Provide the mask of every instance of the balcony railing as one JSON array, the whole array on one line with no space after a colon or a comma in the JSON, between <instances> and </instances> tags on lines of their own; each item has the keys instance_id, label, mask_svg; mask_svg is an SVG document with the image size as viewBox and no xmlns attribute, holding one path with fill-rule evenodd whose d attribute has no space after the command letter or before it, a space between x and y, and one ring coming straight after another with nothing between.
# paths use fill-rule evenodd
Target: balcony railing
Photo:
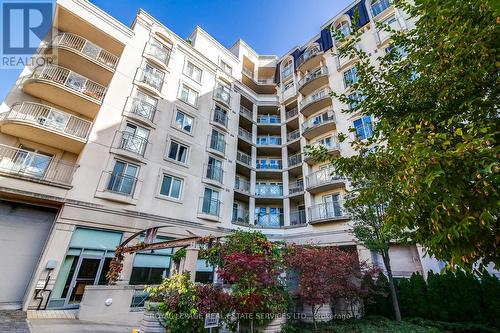
<instances>
[{"instance_id":1,"label":"balcony railing","mask_svg":"<svg viewBox=\"0 0 500 333\"><path fill-rule=\"evenodd\" d=\"M114 70L116 67L118 61L118 57L105 50L82 37L72 33L63 33L58 35L54 38L53 45L54 47L58 47L67 48L71 49L89 58L110 69Z\"/></svg>"},{"instance_id":2,"label":"balcony railing","mask_svg":"<svg viewBox=\"0 0 500 333\"><path fill-rule=\"evenodd\" d=\"M230 106L231 102L231 97L230 90L227 88L223 87L219 87L215 89L214 94L214 98L219 101L227 105L228 106Z\"/></svg>"},{"instance_id":3,"label":"balcony railing","mask_svg":"<svg viewBox=\"0 0 500 333\"><path fill-rule=\"evenodd\" d=\"M256 168L262 170L281 170L282 168L282 160L257 160L256 163Z\"/></svg>"},{"instance_id":4,"label":"balcony railing","mask_svg":"<svg viewBox=\"0 0 500 333\"><path fill-rule=\"evenodd\" d=\"M302 132L306 132L316 127L318 127L325 124L334 122L336 121L335 114L333 110L328 110L330 111L325 112L320 115L307 120L307 121L302 124Z\"/></svg>"},{"instance_id":5,"label":"balcony railing","mask_svg":"<svg viewBox=\"0 0 500 333\"><path fill-rule=\"evenodd\" d=\"M265 227L282 227L284 224L284 214L280 213L280 214L269 213L267 214L256 214L255 217L255 224L256 226Z\"/></svg>"},{"instance_id":6,"label":"balcony railing","mask_svg":"<svg viewBox=\"0 0 500 333\"><path fill-rule=\"evenodd\" d=\"M147 54L166 66L167 66L170 58L171 52L171 50L164 46L160 45L156 42L149 42L147 46L145 52Z\"/></svg>"},{"instance_id":7,"label":"balcony railing","mask_svg":"<svg viewBox=\"0 0 500 333\"><path fill-rule=\"evenodd\" d=\"M213 116L213 121L223 126L223 127L227 128L228 124L228 118L227 113L223 111L220 109L214 109Z\"/></svg>"},{"instance_id":8,"label":"balcony railing","mask_svg":"<svg viewBox=\"0 0 500 333\"><path fill-rule=\"evenodd\" d=\"M127 101L126 109L125 109L128 113L132 114L149 121L153 121L156 110L156 105L150 103L142 99L138 98L129 97Z\"/></svg>"},{"instance_id":9,"label":"balcony railing","mask_svg":"<svg viewBox=\"0 0 500 333\"><path fill-rule=\"evenodd\" d=\"M253 143L252 134L246 130L240 127L239 129L238 127L238 137L239 137L248 141L252 143Z\"/></svg>"},{"instance_id":10,"label":"balcony railing","mask_svg":"<svg viewBox=\"0 0 500 333\"><path fill-rule=\"evenodd\" d=\"M292 226L305 225L306 223L306 214L305 210L298 210L296 211L291 211L290 214L290 225Z\"/></svg>"},{"instance_id":11,"label":"balcony railing","mask_svg":"<svg viewBox=\"0 0 500 333\"><path fill-rule=\"evenodd\" d=\"M297 130L295 130L287 134L287 142L290 142L295 140L299 138L300 136L300 132L297 128Z\"/></svg>"},{"instance_id":12,"label":"balcony railing","mask_svg":"<svg viewBox=\"0 0 500 333\"><path fill-rule=\"evenodd\" d=\"M298 181L291 182L289 185L289 194L293 194L303 192L304 190L304 184L303 180L296 180Z\"/></svg>"},{"instance_id":13,"label":"balcony railing","mask_svg":"<svg viewBox=\"0 0 500 333\"><path fill-rule=\"evenodd\" d=\"M374 17L375 17L386 10L387 9L391 6L391 1L389 0L380 0L378 1L373 1L373 4L371 4L371 8L373 16Z\"/></svg>"},{"instance_id":14,"label":"balcony railing","mask_svg":"<svg viewBox=\"0 0 500 333\"><path fill-rule=\"evenodd\" d=\"M277 146L281 145L282 142L281 137L277 136L258 136L256 142L257 145L262 146Z\"/></svg>"},{"instance_id":15,"label":"balcony railing","mask_svg":"<svg viewBox=\"0 0 500 333\"><path fill-rule=\"evenodd\" d=\"M249 212L247 209L243 209L239 208L241 209L233 209L232 216L232 221L233 223L237 223L248 224L249 222Z\"/></svg>"},{"instance_id":16,"label":"balcony railing","mask_svg":"<svg viewBox=\"0 0 500 333\"><path fill-rule=\"evenodd\" d=\"M19 148L12 147L0 144L0 171L5 173L28 178L67 185L71 184L72 178L77 166L76 164L60 160L56 160L51 156L46 155Z\"/></svg>"},{"instance_id":17,"label":"balcony railing","mask_svg":"<svg viewBox=\"0 0 500 333\"><path fill-rule=\"evenodd\" d=\"M247 119L252 120L253 120L253 114L250 110L243 106L240 106L240 114L247 118Z\"/></svg>"},{"instance_id":18,"label":"balcony railing","mask_svg":"<svg viewBox=\"0 0 500 333\"><path fill-rule=\"evenodd\" d=\"M310 221L316 221L330 219L348 219L349 217L345 211L341 202L330 202L317 204L309 207L309 211Z\"/></svg>"},{"instance_id":19,"label":"balcony railing","mask_svg":"<svg viewBox=\"0 0 500 333\"><path fill-rule=\"evenodd\" d=\"M251 70L245 67L243 67L242 70L243 73L247 76L253 79L254 77L254 72Z\"/></svg>"},{"instance_id":20,"label":"balcony railing","mask_svg":"<svg viewBox=\"0 0 500 333\"><path fill-rule=\"evenodd\" d=\"M345 178L335 175L333 168L326 168L321 170L314 172L307 176L306 179L307 188L311 188L315 187L329 184L333 183L344 182Z\"/></svg>"},{"instance_id":21,"label":"balcony railing","mask_svg":"<svg viewBox=\"0 0 500 333\"><path fill-rule=\"evenodd\" d=\"M298 83L299 87L301 87L307 83L316 79L317 78L327 75L328 75L328 71L326 66L324 66L319 69L309 73L304 76Z\"/></svg>"},{"instance_id":22,"label":"balcony railing","mask_svg":"<svg viewBox=\"0 0 500 333\"><path fill-rule=\"evenodd\" d=\"M121 173L108 172L108 179L107 184L106 191L111 192L122 195L132 197L134 194L138 181L137 177Z\"/></svg>"},{"instance_id":23,"label":"balcony railing","mask_svg":"<svg viewBox=\"0 0 500 333\"><path fill-rule=\"evenodd\" d=\"M287 120L294 117L298 114L298 108L296 107L288 111L286 111L286 118Z\"/></svg>"},{"instance_id":24,"label":"balcony railing","mask_svg":"<svg viewBox=\"0 0 500 333\"><path fill-rule=\"evenodd\" d=\"M265 184L257 184L256 187L255 195L259 197L282 197L283 195L283 185L269 184L263 185Z\"/></svg>"},{"instance_id":25,"label":"balcony railing","mask_svg":"<svg viewBox=\"0 0 500 333\"><path fill-rule=\"evenodd\" d=\"M200 209L200 213L201 213L218 217L220 216L220 211L221 201L216 199L214 199L207 197L200 197L200 203L199 205Z\"/></svg>"},{"instance_id":26,"label":"balcony railing","mask_svg":"<svg viewBox=\"0 0 500 333\"><path fill-rule=\"evenodd\" d=\"M288 167L293 167L302 163L302 154L298 153L300 154L291 155L293 156L288 157Z\"/></svg>"},{"instance_id":27,"label":"balcony railing","mask_svg":"<svg viewBox=\"0 0 500 333\"><path fill-rule=\"evenodd\" d=\"M311 144L310 146L314 148L319 147L321 146L330 151L337 150L341 149L340 148L340 145L337 136L332 136L331 135L330 140L326 141L324 138L322 141L318 141Z\"/></svg>"},{"instance_id":28,"label":"balcony railing","mask_svg":"<svg viewBox=\"0 0 500 333\"><path fill-rule=\"evenodd\" d=\"M251 166L252 162L251 164L252 159L250 155L243 153L245 152L237 151L237 161L238 161L246 165Z\"/></svg>"},{"instance_id":29,"label":"balcony railing","mask_svg":"<svg viewBox=\"0 0 500 333\"><path fill-rule=\"evenodd\" d=\"M250 193L250 183L248 180L241 178L237 177L236 176L235 181L234 189L241 192Z\"/></svg>"},{"instance_id":30,"label":"balcony railing","mask_svg":"<svg viewBox=\"0 0 500 333\"><path fill-rule=\"evenodd\" d=\"M324 88L320 90L315 92L314 92L301 101L300 105L302 109L315 102L321 100L325 98L330 98L330 94L331 92L330 88Z\"/></svg>"},{"instance_id":31,"label":"balcony railing","mask_svg":"<svg viewBox=\"0 0 500 333\"><path fill-rule=\"evenodd\" d=\"M223 181L223 170L221 166L219 166L212 164L206 164L204 165L205 173L205 177L208 179L216 181L220 183L224 182Z\"/></svg>"},{"instance_id":32,"label":"balcony railing","mask_svg":"<svg viewBox=\"0 0 500 333\"><path fill-rule=\"evenodd\" d=\"M92 124L91 122L73 115L45 105L31 102L14 103L10 111L0 114L0 121L5 120L16 120L43 127L50 131L74 137L82 140L86 140L90 131Z\"/></svg>"},{"instance_id":33,"label":"balcony railing","mask_svg":"<svg viewBox=\"0 0 500 333\"><path fill-rule=\"evenodd\" d=\"M209 144L209 148L217 151L223 154L225 154L226 148L226 144L225 140L222 136L214 135L209 135L208 138Z\"/></svg>"},{"instance_id":34,"label":"balcony railing","mask_svg":"<svg viewBox=\"0 0 500 333\"><path fill-rule=\"evenodd\" d=\"M122 131L117 133L120 135L119 148L139 155L144 157L144 155L148 141L146 138L136 135L133 132Z\"/></svg>"},{"instance_id":35,"label":"balcony railing","mask_svg":"<svg viewBox=\"0 0 500 333\"><path fill-rule=\"evenodd\" d=\"M31 78L51 81L51 82L62 85L76 92L84 95L101 103L106 91L105 87L95 82L90 80L83 76L63 67L52 65L45 65L43 66L37 67L31 75Z\"/></svg>"},{"instance_id":36,"label":"balcony railing","mask_svg":"<svg viewBox=\"0 0 500 333\"><path fill-rule=\"evenodd\" d=\"M258 115L257 119L257 123L262 124L280 124L281 121L279 116L277 115Z\"/></svg>"},{"instance_id":37,"label":"balcony railing","mask_svg":"<svg viewBox=\"0 0 500 333\"><path fill-rule=\"evenodd\" d=\"M141 82L154 89L159 92L161 92L163 86L164 80L164 73L163 73L159 71L148 71L143 69L139 69L139 82Z\"/></svg>"},{"instance_id":38,"label":"balcony railing","mask_svg":"<svg viewBox=\"0 0 500 333\"><path fill-rule=\"evenodd\" d=\"M302 64L316 55L321 52L321 49L319 45L317 45L313 47L304 52L297 60L297 67L300 67Z\"/></svg>"}]
</instances>

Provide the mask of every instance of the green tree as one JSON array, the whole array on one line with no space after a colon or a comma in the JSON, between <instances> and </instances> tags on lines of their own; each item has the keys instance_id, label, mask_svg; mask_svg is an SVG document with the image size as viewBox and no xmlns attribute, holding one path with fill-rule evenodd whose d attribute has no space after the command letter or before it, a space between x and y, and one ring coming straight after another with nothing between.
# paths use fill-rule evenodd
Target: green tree
<instances>
[{"instance_id":1,"label":"green tree","mask_svg":"<svg viewBox=\"0 0 500 333\"><path fill-rule=\"evenodd\" d=\"M408 31L394 32L391 38L393 50L376 60L365 50L355 47L360 40L361 32L356 30L348 37L341 40L340 54L357 59L356 66L359 79L346 93L332 94L334 98L352 107L341 111L352 115L371 115L373 119L373 134L370 138L362 140L353 133L338 134L341 141L349 141L359 154L355 156L330 159L337 173L350 178L357 193L359 207L379 204L384 204L384 217L380 232L391 238L395 233L410 242L424 245L430 254L454 267L473 269L476 262L500 264L499 187L499 149L497 143L500 128L498 119L499 91L498 51L500 30L498 22L498 8L493 8L495 1L479 0L415 0L412 5L396 0L392 2L415 19L415 28ZM309 151L318 159L330 158L321 149ZM353 98L351 92L360 92L362 98Z\"/></svg>"}]
</instances>

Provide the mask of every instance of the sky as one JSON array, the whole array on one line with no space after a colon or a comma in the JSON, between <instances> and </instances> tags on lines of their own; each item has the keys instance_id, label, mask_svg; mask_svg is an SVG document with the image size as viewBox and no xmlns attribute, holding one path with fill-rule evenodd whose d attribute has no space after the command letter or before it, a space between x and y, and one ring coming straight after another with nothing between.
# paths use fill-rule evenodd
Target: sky
<instances>
[{"instance_id":1,"label":"sky","mask_svg":"<svg viewBox=\"0 0 500 333\"><path fill-rule=\"evenodd\" d=\"M292 47L303 44L320 32L320 26L337 14L353 0L90 0L96 5L129 27L140 7L149 13L182 38L187 38L197 24L225 46L229 47L240 38L249 44L257 53L267 55L272 54L280 56L289 51ZM0 72L0 100L3 100L20 74L19 70L2 70Z\"/></svg>"}]
</instances>

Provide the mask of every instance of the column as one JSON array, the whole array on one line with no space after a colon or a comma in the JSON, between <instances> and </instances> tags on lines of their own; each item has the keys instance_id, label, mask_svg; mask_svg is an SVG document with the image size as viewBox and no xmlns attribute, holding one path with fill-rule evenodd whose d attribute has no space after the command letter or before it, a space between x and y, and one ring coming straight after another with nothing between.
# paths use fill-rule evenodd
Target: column
<instances>
[{"instance_id":1,"label":"column","mask_svg":"<svg viewBox=\"0 0 500 333\"><path fill-rule=\"evenodd\" d=\"M182 272L189 272L190 274L191 281L194 282L195 280L195 276L197 267L198 253L199 250L194 246L191 246L186 249L186 257L185 257L181 266L182 268Z\"/></svg>"}]
</instances>

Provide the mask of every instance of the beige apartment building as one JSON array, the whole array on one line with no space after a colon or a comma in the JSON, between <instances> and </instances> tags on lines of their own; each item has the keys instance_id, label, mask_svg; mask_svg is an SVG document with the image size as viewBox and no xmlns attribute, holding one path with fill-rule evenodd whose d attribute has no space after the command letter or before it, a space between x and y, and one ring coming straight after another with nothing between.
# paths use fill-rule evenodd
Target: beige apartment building
<instances>
[{"instance_id":1,"label":"beige apartment building","mask_svg":"<svg viewBox=\"0 0 500 333\"><path fill-rule=\"evenodd\" d=\"M332 25L349 35L354 13L359 11L363 35L358 45L376 59L390 48L390 34L376 28L376 22L384 22L397 29L411 29L412 25L405 13L392 6L389 0L357 0L320 28L317 37L281 56L259 55L241 39L228 49L198 26L185 41L149 14L140 9L130 29L86 0L58 0L54 15L54 32L35 55L40 66L26 67L1 106L0 121L0 287L0 308L77 308L86 285L106 284L105 274L117 245L134 233L153 226L169 226L161 230L162 237L180 238L191 232L200 235L224 235L236 229L260 230L272 239L301 243L329 244L357 248L360 259L378 263L378 257L358 244L349 230L350 219L343 208L343 198L348 182L334 175L329 167L315 162L303 154L305 145L323 145L334 155L348 156L354 153L348 142L339 142L336 135L353 127L361 138L371 136L371 115L350 115L340 112L347 107L330 98L330 91L345 92L356 79L355 61L337 57L337 44L329 31ZM132 284L155 283L170 270L170 251L162 250L127 257L121 279ZM391 251L395 275L404 276L438 267L438 263L424 257L421 248L396 246ZM213 280L213 268L198 260L197 281Z\"/></svg>"}]
</instances>

